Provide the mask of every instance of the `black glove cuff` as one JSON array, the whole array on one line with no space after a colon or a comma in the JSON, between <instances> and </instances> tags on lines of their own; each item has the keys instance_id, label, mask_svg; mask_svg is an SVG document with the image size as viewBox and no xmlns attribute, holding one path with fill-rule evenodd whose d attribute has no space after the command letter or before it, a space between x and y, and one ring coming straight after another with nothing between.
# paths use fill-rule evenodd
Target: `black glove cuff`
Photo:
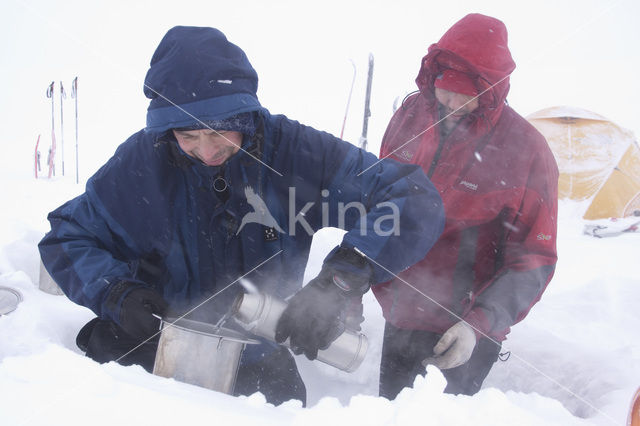
<instances>
[{"instance_id":1,"label":"black glove cuff","mask_svg":"<svg viewBox=\"0 0 640 426\"><path fill-rule=\"evenodd\" d=\"M338 273L334 273L332 277L332 283L336 286L341 290L349 295L358 296L362 295L368 291L370 287L370 283L368 281L363 283L358 280L351 279L344 274Z\"/></svg>"},{"instance_id":2,"label":"black glove cuff","mask_svg":"<svg viewBox=\"0 0 640 426\"><path fill-rule=\"evenodd\" d=\"M327 257L323 266L320 276L333 283L336 287L349 296L360 296L367 292L370 288L373 274L373 269L365 256L352 248L338 247L331 252Z\"/></svg>"}]
</instances>

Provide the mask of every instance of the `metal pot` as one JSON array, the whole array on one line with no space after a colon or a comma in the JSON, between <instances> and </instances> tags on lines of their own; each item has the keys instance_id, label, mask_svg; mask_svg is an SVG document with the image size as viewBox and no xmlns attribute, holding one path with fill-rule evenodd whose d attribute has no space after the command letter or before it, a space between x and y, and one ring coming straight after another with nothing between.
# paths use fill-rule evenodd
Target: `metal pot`
<instances>
[{"instance_id":1,"label":"metal pot","mask_svg":"<svg viewBox=\"0 0 640 426\"><path fill-rule=\"evenodd\" d=\"M54 295L65 295L61 289L47 271L44 266L42 260L40 261L39 280L39 289L49 294Z\"/></svg>"},{"instance_id":2,"label":"metal pot","mask_svg":"<svg viewBox=\"0 0 640 426\"><path fill-rule=\"evenodd\" d=\"M164 318L162 322L162 330L157 350L153 372L156 375L169 378L228 394L233 394L240 358L246 344L256 344L260 342L249 338L235 331L219 327L212 324L181 318Z\"/></svg>"}]
</instances>

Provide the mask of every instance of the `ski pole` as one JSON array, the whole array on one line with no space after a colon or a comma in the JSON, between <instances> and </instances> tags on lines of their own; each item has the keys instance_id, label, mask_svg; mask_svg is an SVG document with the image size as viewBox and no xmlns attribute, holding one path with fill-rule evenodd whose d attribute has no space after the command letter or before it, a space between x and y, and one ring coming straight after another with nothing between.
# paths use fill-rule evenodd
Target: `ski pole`
<instances>
[{"instance_id":1,"label":"ski pole","mask_svg":"<svg viewBox=\"0 0 640 426\"><path fill-rule=\"evenodd\" d=\"M52 175L55 175L55 162L54 158L55 154L55 130L54 107L54 81L52 81L47 90L46 94L47 98L51 98L51 124L52 122L51 131L51 144L47 161L49 166L49 171L48 176L50 179Z\"/></svg>"},{"instance_id":2,"label":"ski pole","mask_svg":"<svg viewBox=\"0 0 640 426\"><path fill-rule=\"evenodd\" d=\"M371 90L373 74L374 62L374 58L372 52L369 55L369 60L368 73L365 103L364 118L362 134L360 141L361 149L366 150L367 148L367 143L368 121L369 117L371 116L370 105Z\"/></svg>"},{"instance_id":3,"label":"ski pole","mask_svg":"<svg viewBox=\"0 0 640 426\"><path fill-rule=\"evenodd\" d=\"M78 110L77 89L77 85L78 77L76 76L72 82L71 96L75 101L75 135L76 169L76 184L79 183L78 154Z\"/></svg>"},{"instance_id":4,"label":"ski pole","mask_svg":"<svg viewBox=\"0 0 640 426\"><path fill-rule=\"evenodd\" d=\"M66 175L65 174L65 167L64 144L64 132L63 109L63 99L66 99L66 94L61 80L60 82L60 89L61 93L60 100L61 127L60 128L61 136L61 140L62 172L62 176Z\"/></svg>"}]
</instances>

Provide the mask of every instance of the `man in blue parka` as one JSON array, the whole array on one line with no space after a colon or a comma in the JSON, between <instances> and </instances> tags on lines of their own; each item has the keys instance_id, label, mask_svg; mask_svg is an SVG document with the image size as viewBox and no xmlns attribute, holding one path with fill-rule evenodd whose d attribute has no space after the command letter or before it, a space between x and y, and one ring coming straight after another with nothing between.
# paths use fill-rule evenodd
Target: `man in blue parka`
<instances>
[{"instance_id":1,"label":"man in blue parka","mask_svg":"<svg viewBox=\"0 0 640 426\"><path fill-rule=\"evenodd\" d=\"M234 283L244 276L260 290L290 301L276 328L276 341L289 340L294 353L313 358L343 331L354 304L370 288L422 259L441 233L444 213L439 195L419 167L381 160L338 139L280 115L271 115L256 99L258 76L243 52L214 28L175 27L165 35L153 56L143 90L150 100L146 128L131 136L87 183L86 192L50 213L51 230L38 245L45 266L70 300L89 308L98 316L81 330L76 342L89 356L100 362L115 360L126 365L136 363L151 371L158 339L137 346L158 332L159 316L193 310L189 317L217 324L225 316L242 287ZM306 391L289 350L265 340L257 345L247 345L239 369L234 393L247 395L260 390L274 405L293 398L305 401ZM329 226L346 229L342 243L326 257L320 274L300 289L314 231Z\"/></svg>"}]
</instances>

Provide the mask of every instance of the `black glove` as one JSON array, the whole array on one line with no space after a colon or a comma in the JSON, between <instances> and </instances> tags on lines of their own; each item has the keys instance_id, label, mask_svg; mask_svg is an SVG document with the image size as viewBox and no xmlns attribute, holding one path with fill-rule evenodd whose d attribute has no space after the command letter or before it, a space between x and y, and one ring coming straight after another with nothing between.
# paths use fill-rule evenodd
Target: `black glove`
<instances>
[{"instance_id":1,"label":"black glove","mask_svg":"<svg viewBox=\"0 0 640 426\"><path fill-rule=\"evenodd\" d=\"M296 355L303 353L310 360L316 359L318 350L328 348L331 343L345 331L346 310L351 301L355 298L359 298L369 289L372 272L370 266L365 258L351 249L340 248L328 256L319 275L311 281L290 299L288 305L279 320L276 329L275 338L277 343L282 343L289 337L289 346Z\"/></svg>"},{"instance_id":2,"label":"black glove","mask_svg":"<svg viewBox=\"0 0 640 426\"><path fill-rule=\"evenodd\" d=\"M127 293L121 303L116 323L128 334L133 337L140 339L145 339L151 337L160 330L160 320L152 315L155 314L162 317L166 313L168 306L164 300L154 289L147 287L143 287L138 283L123 281L114 286L109 295L108 300L108 304L112 310L118 312L114 309L123 294Z\"/></svg>"}]
</instances>

